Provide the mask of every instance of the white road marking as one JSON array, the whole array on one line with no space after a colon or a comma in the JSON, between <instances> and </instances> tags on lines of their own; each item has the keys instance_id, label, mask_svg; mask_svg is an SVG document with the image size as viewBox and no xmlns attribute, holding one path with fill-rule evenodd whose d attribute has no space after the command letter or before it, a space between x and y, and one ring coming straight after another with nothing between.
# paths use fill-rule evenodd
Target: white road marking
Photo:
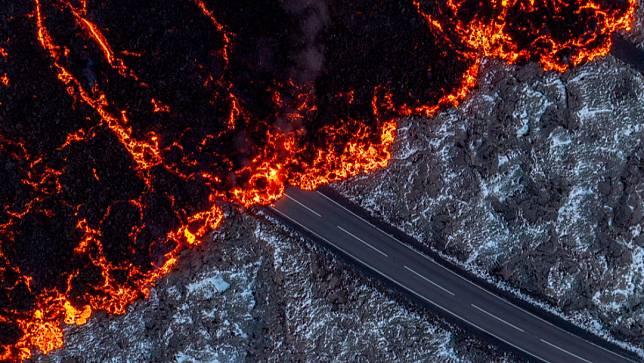
<instances>
[{"instance_id":1,"label":"white road marking","mask_svg":"<svg viewBox=\"0 0 644 363\"><path fill-rule=\"evenodd\" d=\"M540 341L550 346L568 354L580 360L588 363L592 363L592 362L579 356L564 349L558 346L543 339L540 339Z\"/></svg>"},{"instance_id":2,"label":"white road marking","mask_svg":"<svg viewBox=\"0 0 644 363\"><path fill-rule=\"evenodd\" d=\"M388 255L377 248L348 231L340 226L337 226L337 228L348 234L354 238L355 239L361 242L367 246L371 248L382 255L386 257L390 257Z\"/></svg>"},{"instance_id":3,"label":"white road marking","mask_svg":"<svg viewBox=\"0 0 644 363\"><path fill-rule=\"evenodd\" d=\"M495 298L514 308L518 309L550 326L573 337L581 340L615 356L633 363L638 363L638 362L630 358L601 346L580 336L574 334L556 325L509 301L505 298L480 286L466 278L446 267L429 256L410 245L402 242L394 236L388 233L368 222L366 222L382 233L390 237L408 249L414 252L428 261L436 265L462 280L468 283ZM320 192L318 193L350 213L363 220L365 220L340 204L334 201L327 196Z\"/></svg>"},{"instance_id":4,"label":"white road marking","mask_svg":"<svg viewBox=\"0 0 644 363\"><path fill-rule=\"evenodd\" d=\"M293 201L299 205L306 209L310 212L318 216L319 217L321 217L321 214L320 214L314 210L304 204L296 199L285 193L284 195L289 199Z\"/></svg>"},{"instance_id":5,"label":"white road marking","mask_svg":"<svg viewBox=\"0 0 644 363\"><path fill-rule=\"evenodd\" d=\"M521 332L526 332L521 328L520 328L513 324L508 322L501 318L491 313L490 313L485 310L474 304L471 304L472 307L495 319L496 319L517 330Z\"/></svg>"},{"instance_id":6,"label":"white road marking","mask_svg":"<svg viewBox=\"0 0 644 363\"><path fill-rule=\"evenodd\" d=\"M637 363L637 361L599 345L580 336L574 334L548 321L513 303L491 291L489 291L466 278L451 270L436 261L422 252L407 244L401 241L393 235L384 231L380 228L371 223L326 195L319 191L315 192L334 204L371 226L385 235L401 244L403 246L415 252L426 260L431 262L442 268L460 279L468 283L495 298L514 308L518 309L531 316L541 321L570 336L581 340L615 356L633 363Z\"/></svg>"},{"instance_id":7,"label":"white road marking","mask_svg":"<svg viewBox=\"0 0 644 363\"><path fill-rule=\"evenodd\" d=\"M493 292L482 287L451 270L434 260L413 248L409 246L409 248L433 263L457 277L463 280L482 291L512 307L517 309L550 326L577 339L579 339L617 357L633 363L638 363L637 361L594 343L580 336L574 334L542 318L519 306L512 303L503 297L500 296Z\"/></svg>"},{"instance_id":8,"label":"white road marking","mask_svg":"<svg viewBox=\"0 0 644 363\"><path fill-rule=\"evenodd\" d=\"M322 196L333 203L351 214L369 225L375 229L392 238L397 240L394 236L384 231L370 222L366 220L352 211L340 204L336 201L327 196L323 193L319 191L316 191L316 193Z\"/></svg>"},{"instance_id":9,"label":"white road marking","mask_svg":"<svg viewBox=\"0 0 644 363\"><path fill-rule=\"evenodd\" d=\"M449 290L436 283L432 281L428 278L424 276L412 269L405 265L404 268L413 273L422 279L428 282L436 287L453 296L455 296L455 294Z\"/></svg>"},{"instance_id":10,"label":"white road marking","mask_svg":"<svg viewBox=\"0 0 644 363\"><path fill-rule=\"evenodd\" d=\"M390 276L358 258L354 255L308 228L289 216L273 207L269 207L276 212L299 226L323 241L334 247L346 255L352 258L361 264L371 269L403 289L432 305L454 317L486 333L524 353L544 362L549 363L549 361L514 344L502 338L491 332L486 330L474 323L462 317L424 296L423 296L398 282Z\"/></svg>"}]
</instances>

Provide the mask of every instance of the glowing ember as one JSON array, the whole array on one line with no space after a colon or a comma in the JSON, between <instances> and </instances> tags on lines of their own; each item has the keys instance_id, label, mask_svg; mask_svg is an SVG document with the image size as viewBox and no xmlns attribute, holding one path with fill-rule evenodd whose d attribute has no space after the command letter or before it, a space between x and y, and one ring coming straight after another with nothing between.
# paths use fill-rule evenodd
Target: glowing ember
<instances>
[{"instance_id":1,"label":"glowing ember","mask_svg":"<svg viewBox=\"0 0 644 363\"><path fill-rule=\"evenodd\" d=\"M419 14L423 16L430 27L467 53L488 57L498 58L510 63L529 60L538 62L547 70L565 71L571 66L575 66L607 54L612 44L611 35L617 31L631 31L638 0L489 0L482 2L478 0L448 0L444 6L436 6L434 1L413 0Z\"/></svg>"},{"instance_id":2,"label":"glowing ember","mask_svg":"<svg viewBox=\"0 0 644 363\"><path fill-rule=\"evenodd\" d=\"M151 286L175 266L181 250L198 244L223 221L223 203L247 207L269 204L281 197L287 184L307 189L385 167L390 160L398 116L431 115L443 107L457 106L476 84L481 57L495 57L510 62L537 61L546 69L560 71L608 53L613 32L631 29L636 0L539 0L353 1L244 0L236 2L193 0L155 2L155 7L135 6L129 1L35 0L16 5L6 20L14 33L0 46L0 168L2 213L0 219L0 361L25 361L36 351L47 353L63 346L63 325L84 325L96 310L121 315L132 302L147 295Z\"/></svg>"}]
</instances>

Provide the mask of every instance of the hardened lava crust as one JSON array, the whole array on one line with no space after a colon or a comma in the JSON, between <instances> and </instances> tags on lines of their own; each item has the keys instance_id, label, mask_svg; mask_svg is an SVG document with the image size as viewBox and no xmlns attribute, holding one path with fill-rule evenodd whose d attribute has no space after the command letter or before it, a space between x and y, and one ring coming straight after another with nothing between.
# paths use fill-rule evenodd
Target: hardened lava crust
<instances>
[{"instance_id":1,"label":"hardened lava crust","mask_svg":"<svg viewBox=\"0 0 644 363\"><path fill-rule=\"evenodd\" d=\"M0 220L0 360L19 361L63 347L63 325L84 325L95 311L121 315L132 302L149 294L151 285L175 266L180 252L198 243L224 219L223 203L246 208L268 204L280 197L286 184L308 189L385 167L389 162L399 116L430 116L442 108L458 106L476 84L482 57L497 58L512 63L536 62L546 70L563 71L608 53L613 32L631 30L637 0L561 1L520 0L498 1L284 1L270 0L230 2L197 0L148 2L69 0L38 0L19 2L4 1L0 40L0 169L2 210Z\"/></svg>"}]
</instances>

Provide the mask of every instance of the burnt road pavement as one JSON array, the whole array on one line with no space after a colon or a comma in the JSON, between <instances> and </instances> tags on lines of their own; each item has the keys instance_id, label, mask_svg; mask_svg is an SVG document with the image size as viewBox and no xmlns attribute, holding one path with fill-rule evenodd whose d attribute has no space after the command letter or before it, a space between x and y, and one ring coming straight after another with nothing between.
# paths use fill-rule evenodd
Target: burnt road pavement
<instances>
[{"instance_id":1,"label":"burnt road pavement","mask_svg":"<svg viewBox=\"0 0 644 363\"><path fill-rule=\"evenodd\" d=\"M638 358L596 344L532 313L470 279L456 272L385 231L326 194L319 192L306 192L289 188L286 195L271 208L281 219L297 229L338 251L370 272L380 277L402 292L425 304L438 313L464 325L531 360L547 362L638 362Z\"/></svg>"}]
</instances>

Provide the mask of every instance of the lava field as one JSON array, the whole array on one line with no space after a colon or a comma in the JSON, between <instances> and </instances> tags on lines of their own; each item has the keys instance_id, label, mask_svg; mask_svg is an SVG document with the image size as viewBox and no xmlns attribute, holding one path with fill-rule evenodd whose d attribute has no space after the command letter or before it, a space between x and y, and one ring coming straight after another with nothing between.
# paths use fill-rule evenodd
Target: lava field
<instances>
[{"instance_id":1,"label":"lava field","mask_svg":"<svg viewBox=\"0 0 644 363\"><path fill-rule=\"evenodd\" d=\"M181 251L198 243L224 219L223 203L246 208L271 203L282 196L286 184L309 189L387 166L399 116L431 116L443 108L457 106L476 85L481 59L494 57L510 63L538 62L544 69L560 72L609 53L614 32L630 30L638 0L387 0L361 1L317 0L160 0L155 2L123 0L0 0L0 199L3 209L0 215L0 361L19 361L63 347L63 326L85 324L95 311L124 315L129 304L147 295L157 279L172 270Z\"/></svg>"}]
</instances>

